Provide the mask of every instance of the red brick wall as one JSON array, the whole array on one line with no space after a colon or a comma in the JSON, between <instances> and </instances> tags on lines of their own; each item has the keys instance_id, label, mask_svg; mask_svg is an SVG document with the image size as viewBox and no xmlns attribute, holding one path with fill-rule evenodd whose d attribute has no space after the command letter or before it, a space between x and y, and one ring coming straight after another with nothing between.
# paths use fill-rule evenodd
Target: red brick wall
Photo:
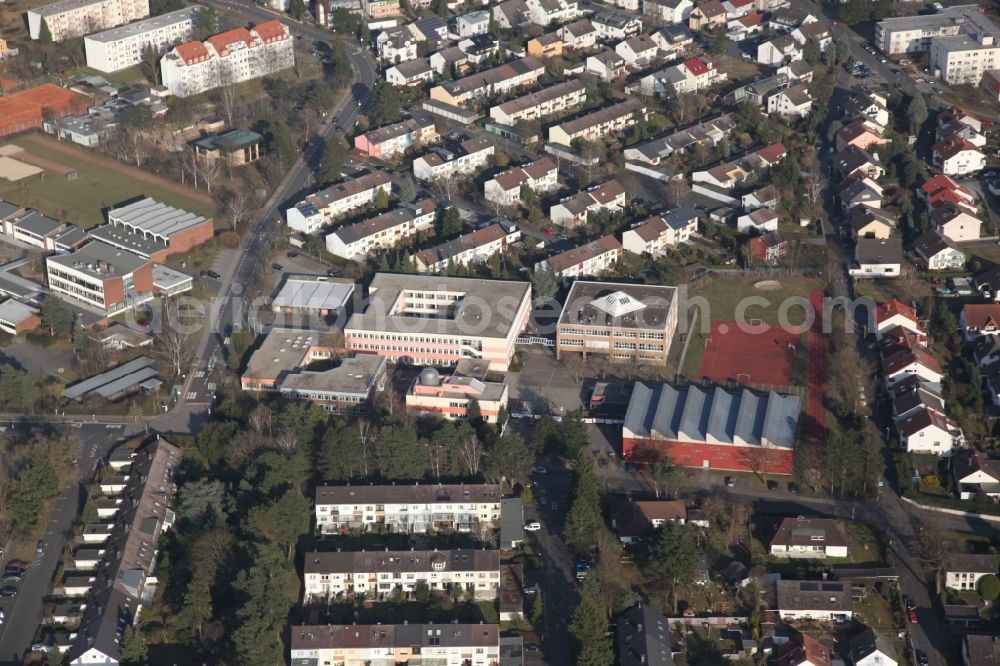
<instances>
[{"instance_id":1,"label":"red brick wall","mask_svg":"<svg viewBox=\"0 0 1000 666\"><path fill-rule=\"evenodd\" d=\"M123 280L122 276L116 276L104 279L103 286L105 301L105 308L109 309L113 306L125 301L125 294Z\"/></svg>"},{"instance_id":2,"label":"red brick wall","mask_svg":"<svg viewBox=\"0 0 1000 666\"><path fill-rule=\"evenodd\" d=\"M752 471L750 456L760 456L767 471L776 474L791 474L793 470L793 451L782 449L767 449L663 440L651 440L632 438L623 438L623 455L626 460L637 462L650 462L658 455L669 455L675 463L684 466L702 468L705 460L709 461L711 469L731 471Z\"/></svg>"},{"instance_id":3,"label":"red brick wall","mask_svg":"<svg viewBox=\"0 0 1000 666\"><path fill-rule=\"evenodd\" d=\"M186 252L199 245L209 241L214 237L214 228L212 219L208 218L202 223L196 226L186 229L171 236L167 256ZM160 258L155 260L162 261Z\"/></svg>"},{"instance_id":4,"label":"red brick wall","mask_svg":"<svg viewBox=\"0 0 1000 666\"><path fill-rule=\"evenodd\" d=\"M153 291L152 263L148 261L145 265L136 270L133 274L134 285L135 291L140 293Z\"/></svg>"}]
</instances>

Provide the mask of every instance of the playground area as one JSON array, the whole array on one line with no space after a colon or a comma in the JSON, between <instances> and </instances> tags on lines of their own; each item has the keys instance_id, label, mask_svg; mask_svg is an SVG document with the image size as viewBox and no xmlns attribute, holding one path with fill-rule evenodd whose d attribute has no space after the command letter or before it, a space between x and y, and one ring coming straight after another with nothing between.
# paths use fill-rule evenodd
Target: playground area
<instances>
[{"instance_id":1,"label":"playground area","mask_svg":"<svg viewBox=\"0 0 1000 666\"><path fill-rule=\"evenodd\" d=\"M785 387L793 384L793 372L801 336L797 326L788 330L780 326L765 324L756 319L740 326L737 321L713 321L710 334L706 340L706 346L697 378L707 378L721 383L735 382L745 385Z\"/></svg>"}]
</instances>

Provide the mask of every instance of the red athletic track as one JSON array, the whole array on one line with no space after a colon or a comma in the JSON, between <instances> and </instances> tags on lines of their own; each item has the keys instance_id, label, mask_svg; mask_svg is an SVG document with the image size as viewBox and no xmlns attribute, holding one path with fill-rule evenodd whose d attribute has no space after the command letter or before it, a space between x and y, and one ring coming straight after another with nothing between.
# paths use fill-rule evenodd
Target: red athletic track
<instances>
[{"instance_id":1,"label":"red athletic track","mask_svg":"<svg viewBox=\"0 0 1000 666\"><path fill-rule=\"evenodd\" d=\"M790 385L794 363L795 353L789 345L799 346L800 333L787 331L779 326L764 325L764 332L749 332L740 330L735 321L714 321L698 375L718 382L737 381L746 384L785 387Z\"/></svg>"}]
</instances>

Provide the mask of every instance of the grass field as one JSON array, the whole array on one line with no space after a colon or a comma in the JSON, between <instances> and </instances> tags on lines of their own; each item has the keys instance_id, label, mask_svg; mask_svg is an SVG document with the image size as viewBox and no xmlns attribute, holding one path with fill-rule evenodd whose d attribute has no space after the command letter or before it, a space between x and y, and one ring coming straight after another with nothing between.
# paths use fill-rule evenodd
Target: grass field
<instances>
[{"instance_id":1,"label":"grass field","mask_svg":"<svg viewBox=\"0 0 1000 666\"><path fill-rule=\"evenodd\" d=\"M51 217L89 228L105 222L102 209L138 196L148 196L162 202L205 216L213 216L217 213L212 206L110 169L101 169L32 140L32 135L26 135L10 141L37 156L76 169L78 176L76 180L69 181L59 174L48 174L44 180L31 178L18 182L0 181L0 198L25 207L32 207Z\"/></svg>"},{"instance_id":2,"label":"grass field","mask_svg":"<svg viewBox=\"0 0 1000 666\"><path fill-rule=\"evenodd\" d=\"M737 309L744 300L750 297L764 298L770 303L766 305L749 304L743 315L744 320L759 319L766 324L777 324L779 320L779 311L783 302L792 297L808 300L810 290L823 288L823 282L816 278L788 276L778 278L782 289L775 291L763 291L753 286L764 279L758 275L734 278L722 277L710 279L688 290L687 298L689 307L702 304L699 298L707 300L707 309L698 308L698 321L693 325L688 350L682 366L681 375L690 378L697 378L705 350L707 333L710 328L704 317L708 317L713 321L737 320ZM805 383L805 362L799 358L806 354L805 335L797 349L795 368L793 372L793 384ZM804 311L799 305L793 305L787 308L787 322L792 325L801 325L804 320Z\"/></svg>"}]
</instances>

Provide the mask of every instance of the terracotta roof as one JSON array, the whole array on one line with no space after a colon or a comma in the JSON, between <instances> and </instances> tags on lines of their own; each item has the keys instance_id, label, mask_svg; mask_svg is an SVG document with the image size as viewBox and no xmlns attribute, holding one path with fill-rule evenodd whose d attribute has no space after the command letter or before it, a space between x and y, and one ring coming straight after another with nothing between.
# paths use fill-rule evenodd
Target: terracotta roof
<instances>
[{"instance_id":1,"label":"terracotta roof","mask_svg":"<svg viewBox=\"0 0 1000 666\"><path fill-rule=\"evenodd\" d=\"M963 318L966 329L977 331L991 326L996 327L1000 326L1000 304L991 304L966 304L963 309Z\"/></svg>"},{"instance_id":2,"label":"terracotta roof","mask_svg":"<svg viewBox=\"0 0 1000 666\"><path fill-rule=\"evenodd\" d=\"M197 41L191 41L179 45L175 47L176 53L182 58L186 65L190 65L196 62L202 61L209 57L208 51L203 42Z\"/></svg>"},{"instance_id":3,"label":"terracotta roof","mask_svg":"<svg viewBox=\"0 0 1000 666\"><path fill-rule=\"evenodd\" d=\"M253 45L253 37L247 29L243 28L237 28L209 37L206 41L217 51L220 56L225 57L229 52L229 47L234 44L241 41L248 47Z\"/></svg>"},{"instance_id":4,"label":"terracotta roof","mask_svg":"<svg viewBox=\"0 0 1000 666\"><path fill-rule=\"evenodd\" d=\"M707 0L707 1L697 5L694 9L699 11L705 18L713 18L717 16L724 15L726 11L720 0Z\"/></svg>"},{"instance_id":5,"label":"terracotta roof","mask_svg":"<svg viewBox=\"0 0 1000 666\"><path fill-rule=\"evenodd\" d=\"M876 323L879 324L897 315L902 316L911 321L917 323L917 317L914 309L910 306L896 299L892 299L889 301L878 305L876 309Z\"/></svg>"},{"instance_id":6,"label":"terracotta roof","mask_svg":"<svg viewBox=\"0 0 1000 666\"><path fill-rule=\"evenodd\" d=\"M969 151L980 152L973 144L966 139L958 135L954 135L935 144L933 148L933 152L936 158L945 161L964 151Z\"/></svg>"},{"instance_id":7,"label":"terracotta roof","mask_svg":"<svg viewBox=\"0 0 1000 666\"><path fill-rule=\"evenodd\" d=\"M739 23L748 28L762 24L763 20L763 14L760 12L754 12L738 19Z\"/></svg>"},{"instance_id":8,"label":"terracotta roof","mask_svg":"<svg viewBox=\"0 0 1000 666\"><path fill-rule=\"evenodd\" d=\"M289 35L287 28L279 21L275 19L258 25L253 29L262 40L267 43L277 39L287 38Z\"/></svg>"},{"instance_id":9,"label":"terracotta roof","mask_svg":"<svg viewBox=\"0 0 1000 666\"><path fill-rule=\"evenodd\" d=\"M687 60L682 64L695 76L700 76L716 68L713 62L708 58L703 56L698 58L692 58Z\"/></svg>"},{"instance_id":10,"label":"terracotta roof","mask_svg":"<svg viewBox=\"0 0 1000 666\"><path fill-rule=\"evenodd\" d=\"M887 377L893 375L914 364L919 364L939 375L943 374L942 369L938 361L931 356L925 349L913 349L911 350L901 350L883 359L882 363L884 373Z\"/></svg>"},{"instance_id":11,"label":"terracotta roof","mask_svg":"<svg viewBox=\"0 0 1000 666\"><path fill-rule=\"evenodd\" d=\"M775 143L755 151L757 155L771 165L776 163L783 159L787 153L785 146L781 143Z\"/></svg>"}]
</instances>

